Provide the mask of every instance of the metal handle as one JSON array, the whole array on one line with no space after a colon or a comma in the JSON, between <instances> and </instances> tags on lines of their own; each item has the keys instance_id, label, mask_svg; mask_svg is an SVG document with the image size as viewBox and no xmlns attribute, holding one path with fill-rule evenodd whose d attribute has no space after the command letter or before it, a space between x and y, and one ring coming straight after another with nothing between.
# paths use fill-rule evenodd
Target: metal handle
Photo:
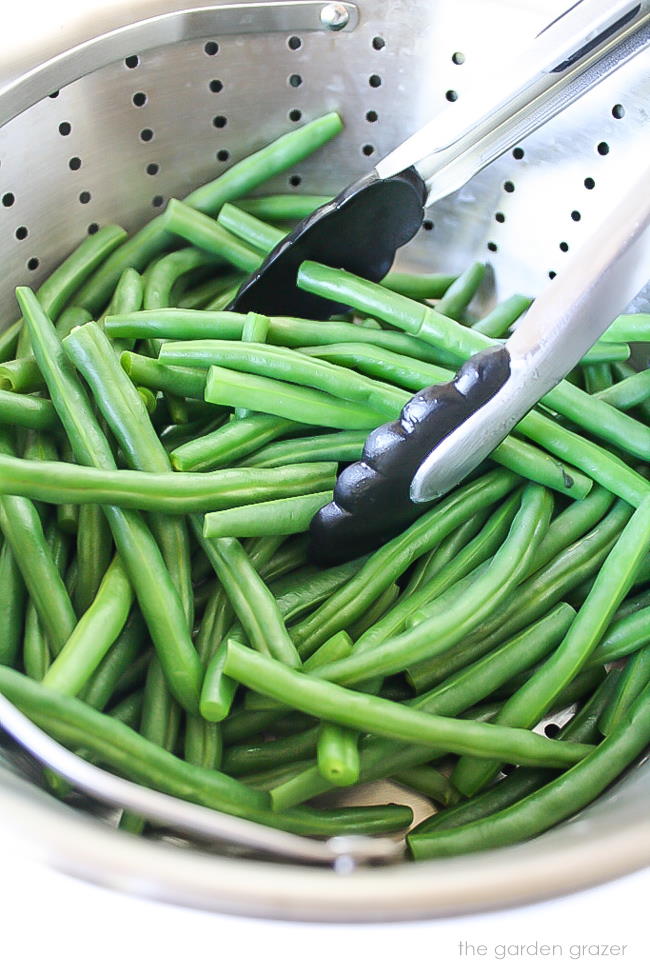
<instances>
[{"instance_id":1,"label":"metal handle","mask_svg":"<svg viewBox=\"0 0 650 975\"><path fill-rule=\"evenodd\" d=\"M500 443L518 421L567 374L616 317L647 283L650 273L650 170L646 170L566 265L561 275L552 282L527 313L521 325L505 345L510 357L510 376L496 394L440 443L421 464L411 484L411 500L423 502L445 493L466 476Z\"/></svg>"},{"instance_id":2,"label":"metal handle","mask_svg":"<svg viewBox=\"0 0 650 975\"><path fill-rule=\"evenodd\" d=\"M428 205L463 186L472 176L579 98L650 42L650 0L581 0L538 34L530 47L499 72L477 78L470 97L447 108L378 164L377 173L383 178L414 165L429 189Z\"/></svg>"}]
</instances>

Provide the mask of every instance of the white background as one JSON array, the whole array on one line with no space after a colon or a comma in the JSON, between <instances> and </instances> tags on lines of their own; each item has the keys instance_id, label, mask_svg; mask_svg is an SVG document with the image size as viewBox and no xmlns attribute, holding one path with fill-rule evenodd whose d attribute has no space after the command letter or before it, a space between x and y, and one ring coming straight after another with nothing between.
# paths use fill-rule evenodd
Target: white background
<instances>
[{"instance_id":1,"label":"white background","mask_svg":"<svg viewBox=\"0 0 650 975\"><path fill-rule=\"evenodd\" d=\"M373 975L399 975L408 967L423 973L526 972L648 972L648 903L650 892L650 869L596 889L540 905L486 915L400 925L320 925L271 922L206 914L159 904L100 889L56 873L15 853L0 831L0 971L9 975L38 972L48 975L85 972L160 975L195 972L206 975L228 972L274 975L367 972ZM65 19L81 8L87 18L92 11L92 0L80 5L70 0L26 0L17 5L4 0L2 14L4 32L18 28L57 33ZM623 957L570 957L575 945L627 945ZM460 941L485 946L485 956L459 957ZM530 955L536 944L559 945L553 958ZM498 958L503 946L525 946L525 956Z\"/></svg>"}]
</instances>

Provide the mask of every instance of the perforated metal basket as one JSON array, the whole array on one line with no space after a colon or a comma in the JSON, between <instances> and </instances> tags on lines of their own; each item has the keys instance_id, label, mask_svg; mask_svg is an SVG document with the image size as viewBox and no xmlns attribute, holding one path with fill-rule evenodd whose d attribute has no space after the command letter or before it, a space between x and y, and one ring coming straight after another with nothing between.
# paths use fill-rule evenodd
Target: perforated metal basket
<instances>
[{"instance_id":1,"label":"perforated metal basket","mask_svg":"<svg viewBox=\"0 0 650 975\"><path fill-rule=\"evenodd\" d=\"M4 66L0 68L0 251L3 259L0 328L15 320L14 286L39 283L84 236L110 221L134 230L161 209L170 196L180 196L293 126L336 108L345 119L345 133L295 170L270 181L263 191L322 193L338 191L450 102L463 98L471 72L481 65L486 72L514 46L524 42L566 4L541 0L361 0L357 3L290 2L215 4L197 2L179 13L177 0L121 0L111 4L95 3L62 23L37 23L25 13L25 32L5 40ZM259 862L224 849L193 849L189 844L131 837L115 831L97 805L59 802L41 790L35 768L14 748L0 741L0 832L68 872L126 889L190 905L280 917L350 920L413 918L481 909L546 897L596 883L650 863L649 768L642 764L581 815L537 839L514 848L438 862L361 868L346 877L322 868ZM636 156L648 152L649 57L638 56L581 101L432 210L417 237L399 259L412 267L457 272L475 259L487 260L493 270L477 302L485 307L515 291L535 295L597 221L602 206L628 176Z\"/></svg>"}]
</instances>

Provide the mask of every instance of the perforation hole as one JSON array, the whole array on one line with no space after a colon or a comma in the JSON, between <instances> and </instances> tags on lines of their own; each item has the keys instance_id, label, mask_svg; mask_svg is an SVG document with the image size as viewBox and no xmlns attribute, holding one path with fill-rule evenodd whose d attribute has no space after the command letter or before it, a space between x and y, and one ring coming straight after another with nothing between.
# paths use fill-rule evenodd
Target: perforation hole
<instances>
[{"instance_id":1,"label":"perforation hole","mask_svg":"<svg viewBox=\"0 0 650 975\"><path fill-rule=\"evenodd\" d=\"M69 121L64 121L59 124L58 129L60 135L64 136L68 136L71 132L72 127Z\"/></svg>"},{"instance_id":2,"label":"perforation hole","mask_svg":"<svg viewBox=\"0 0 650 975\"><path fill-rule=\"evenodd\" d=\"M610 150L609 144L603 140L596 146L598 154L603 155L603 156L608 154Z\"/></svg>"},{"instance_id":3,"label":"perforation hole","mask_svg":"<svg viewBox=\"0 0 650 975\"><path fill-rule=\"evenodd\" d=\"M93 222L87 227L87 231L88 235L92 236L92 235L96 234L99 229L99 225L97 223Z\"/></svg>"},{"instance_id":4,"label":"perforation hole","mask_svg":"<svg viewBox=\"0 0 650 975\"><path fill-rule=\"evenodd\" d=\"M553 739L557 738L561 730L560 726L554 723L550 723L544 727L544 734L549 738Z\"/></svg>"},{"instance_id":5,"label":"perforation hole","mask_svg":"<svg viewBox=\"0 0 650 975\"><path fill-rule=\"evenodd\" d=\"M491 252L496 252L498 249L497 244L493 241L488 241L487 244L487 249Z\"/></svg>"},{"instance_id":6,"label":"perforation hole","mask_svg":"<svg viewBox=\"0 0 650 975\"><path fill-rule=\"evenodd\" d=\"M594 188L596 184L594 179L590 177L588 177L584 179L584 185L586 189L590 190Z\"/></svg>"},{"instance_id":7,"label":"perforation hole","mask_svg":"<svg viewBox=\"0 0 650 975\"><path fill-rule=\"evenodd\" d=\"M373 123L378 120L378 116L377 112L373 110L366 111L365 117L368 122Z\"/></svg>"},{"instance_id":8,"label":"perforation hole","mask_svg":"<svg viewBox=\"0 0 650 975\"><path fill-rule=\"evenodd\" d=\"M138 55L133 55L125 58L125 64L127 68L132 69L137 68L140 62Z\"/></svg>"},{"instance_id":9,"label":"perforation hole","mask_svg":"<svg viewBox=\"0 0 650 975\"><path fill-rule=\"evenodd\" d=\"M623 105L617 102L612 108L611 112L613 117L618 120L622 119L626 113L625 109Z\"/></svg>"},{"instance_id":10,"label":"perforation hole","mask_svg":"<svg viewBox=\"0 0 650 975\"><path fill-rule=\"evenodd\" d=\"M288 83L291 87L296 88L300 87L303 82L302 76L296 73L292 73L288 78Z\"/></svg>"},{"instance_id":11,"label":"perforation hole","mask_svg":"<svg viewBox=\"0 0 650 975\"><path fill-rule=\"evenodd\" d=\"M2 197L2 205L5 207L10 207L14 205L15 201L15 195L11 192L6 192Z\"/></svg>"},{"instance_id":12,"label":"perforation hole","mask_svg":"<svg viewBox=\"0 0 650 975\"><path fill-rule=\"evenodd\" d=\"M294 174L290 176L288 181L290 186L295 188L301 185L302 181L302 176Z\"/></svg>"},{"instance_id":13,"label":"perforation hole","mask_svg":"<svg viewBox=\"0 0 650 975\"><path fill-rule=\"evenodd\" d=\"M374 146L370 144L364 144L362 147L362 152L365 156L369 156L373 154L375 150Z\"/></svg>"},{"instance_id":14,"label":"perforation hole","mask_svg":"<svg viewBox=\"0 0 650 975\"><path fill-rule=\"evenodd\" d=\"M300 49L302 45L302 41L301 38L295 35L293 35L288 38L287 44L290 50L294 51Z\"/></svg>"},{"instance_id":15,"label":"perforation hole","mask_svg":"<svg viewBox=\"0 0 650 975\"><path fill-rule=\"evenodd\" d=\"M377 51L382 50L386 46L386 42L384 38L380 36L375 36L372 40L372 45L373 49Z\"/></svg>"},{"instance_id":16,"label":"perforation hole","mask_svg":"<svg viewBox=\"0 0 650 975\"><path fill-rule=\"evenodd\" d=\"M379 88L382 84L382 78L377 74L372 74L369 78L369 83L370 87L375 88Z\"/></svg>"},{"instance_id":17,"label":"perforation hole","mask_svg":"<svg viewBox=\"0 0 650 975\"><path fill-rule=\"evenodd\" d=\"M28 229L24 226L19 226L15 232L15 236L17 240L21 241L27 238L28 234Z\"/></svg>"},{"instance_id":18,"label":"perforation hole","mask_svg":"<svg viewBox=\"0 0 650 975\"><path fill-rule=\"evenodd\" d=\"M501 212L496 212L495 214L495 218L496 222L500 223L504 223L506 218L505 219L505 215Z\"/></svg>"},{"instance_id":19,"label":"perforation hole","mask_svg":"<svg viewBox=\"0 0 650 975\"><path fill-rule=\"evenodd\" d=\"M140 140L145 143L152 141L154 137L154 133L152 129L148 128L145 128L140 131L139 136Z\"/></svg>"},{"instance_id":20,"label":"perforation hole","mask_svg":"<svg viewBox=\"0 0 650 975\"><path fill-rule=\"evenodd\" d=\"M454 102L458 100L458 92L452 89L446 90L445 96L446 100L450 102Z\"/></svg>"},{"instance_id":21,"label":"perforation hole","mask_svg":"<svg viewBox=\"0 0 650 975\"><path fill-rule=\"evenodd\" d=\"M159 164L154 162L150 162L146 167L146 173L151 176L157 175L159 171Z\"/></svg>"},{"instance_id":22,"label":"perforation hole","mask_svg":"<svg viewBox=\"0 0 650 975\"><path fill-rule=\"evenodd\" d=\"M581 214L578 210L573 210L571 213L571 219L575 222L577 222L581 220Z\"/></svg>"},{"instance_id":23,"label":"perforation hole","mask_svg":"<svg viewBox=\"0 0 650 975\"><path fill-rule=\"evenodd\" d=\"M221 80L217 79L212 79L209 83L209 90L214 93L220 93L223 89L223 84Z\"/></svg>"},{"instance_id":24,"label":"perforation hole","mask_svg":"<svg viewBox=\"0 0 650 975\"><path fill-rule=\"evenodd\" d=\"M559 246L560 250L565 253L569 251L569 246L567 242L562 240L559 244Z\"/></svg>"},{"instance_id":25,"label":"perforation hole","mask_svg":"<svg viewBox=\"0 0 650 975\"><path fill-rule=\"evenodd\" d=\"M221 149L216 153L216 157L218 161L222 162L226 162L230 157L230 152L226 149Z\"/></svg>"},{"instance_id":26,"label":"perforation hole","mask_svg":"<svg viewBox=\"0 0 650 975\"><path fill-rule=\"evenodd\" d=\"M298 109L292 109L288 114L289 119L293 122L299 122L302 117L302 112Z\"/></svg>"},{"instance_id":27,"label":"perforation hole","mask_svg":"<svg viewBox=\"0 0 650 975\"><path fill-rule=\"evenodd\" d=\"M80 157L73 157L68 160L68 165L71 171L78 171L81 167L82 163Z\"/></svg>"},{"instance_id":28,"label":"perforation hole","mask_svg":"<svg viewBox=\"0 0 650 975\"><path fill-rule=\"evenodd\" d=\"M428 218L424 220L422 224L422 228L426 231L432 231L434 228L434 223L430 218L429 220Z\"/></svg>"},{"instance_id":29,"label":"perforation hole","mask_svg":"<svg viewBox=\"0 0 650 975\"><path fill-rule=\"evenodd\" d=\"M549 270L548 272L548 276L551 280L555 278L556 276L556 272L553 270Z\"/></svg>"},{"instance_id":30,"label":"perforation hole","mask_svg":"<svg viewBox=\"0 0 650 975\"><path fill-rule=\"evenodd\" d=\"M223 128L227 125L227 118L222 115L218 115L213 118L213 126L220 129Z\"/></svg>"},{"instance_id":31,"label":"perforation hole","mask_svg":"<svg viewBox=\"0 0 650 975\"><path fill-rule=\"evenodd\" d=\"M209 56L213 56L217 54L219 50L219 45L214 41L208 41L204 46L204 53Z\"/></svg>"},{"instance_id":32,"label":"perforation hole","mask_svg":"<svg viewBox=\"0 0 650 975\"><path fill-rule=\"evenodd\" d=\"M515 188L515 186L513 182L509 180L508 180L504 182L503 187L506 192L510 193L514 192Z\"/></svg>"},{"instance_id":33,"label":"perforation hole","mask_svg":"<svg viewBox=\"0 0 650 975\"><path fill-rule=\"evenodd\" d=\"M132 97L132 101L135 107L143 107L147 101L147 97L146 93L142 92L135 92Z\"/></svg>"},{"instance_id":34,"label":"perforation hole","mask_svg":"<svg viewBox=\"0 0 650 975\"><path fill-rule=\"evenodd\" d=\"M164 198L160 195L155 195L152 199L152 206L155 208L161 208L164 202Z\"/></svg>"},{"instance_id":35,"label":"perforation hole","mask_svg":"<svg viewBox=\"0 0 650 975\"><path fill-rule=\"evenodd\" d=\"M56 91L51 92L48 97L52 99L54 99L58 98L60 93L59 90L54 90Z\"/></svg>"},{"instance_id":36,"label":"perforation hole","mask_svg":"<svg viewBox=\"0 0 650 975\"><path fill-rule=\"evenodd\" d=\"M523 149L520 147L515 147L512 151L513 157L517 160L523 159L525 154Z\"/></svg>"},{"instance_id":37,"label":"perforation hole","mask_svg":"<svg viewBox=\"0 0 650 975\"><path fill-rule=\"evenodd\" d=\"M29 271L34 271L38 269L40 262L37 257L32 257L26 262L26 266Z\"/></svg>"},{"instance_id":38,"label":"perforation hole","mask_svg":"<svg viewBox=\"0 0 650 975\"><path fill-rule=\"evenodd\" d=\"M84 205L90 202L91 198L91 193L88 191L82 191L79 195L79 202Z\"/></svg>"},{"instance_id":39,"label":"perforation hole","mask_svg":"<svg viewBox=\"0 0 650 975\"><path fill-rule=\"evenodd\" d=\"M458 51L453 53L451 58L452 62L456 65L462 65L465 61L465 56L462 52Z\"/></svg>"}]
</instances>

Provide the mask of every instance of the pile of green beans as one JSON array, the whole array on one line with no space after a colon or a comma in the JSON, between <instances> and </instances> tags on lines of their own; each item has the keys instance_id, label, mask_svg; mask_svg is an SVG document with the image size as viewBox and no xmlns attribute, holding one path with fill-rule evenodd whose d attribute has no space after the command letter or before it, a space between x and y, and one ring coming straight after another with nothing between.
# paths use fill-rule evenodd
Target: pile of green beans
<instances>
[{"instance_id":1,"label":"pile of green beans","mask_svg":"<svg viewBox=\"0 0 650 975\"><path fill-rule=\"evenodd\" d=\"M306 835L406 833L413 858L448 856L525 840L580 810L641 755L650 741L650 487L640 462L650 459L650 372L631 369L629 343L650 339L650 315L620 316L567 379L519 424L473 477L430 507L403 532L363 558L323 570L308 560L309 525L315 512L332 498L340 466L360 459L369 430L396 418L414 391L449 380L467 356L506 337L533 299L515 294L478 318L473 305L487 269L479 262L457 273L390 271L379 285L308 261L299 269L298 285L351 307L331 322L235 314L225 308L242 279L284 235L279 229L310 214L326 197L256 194L266 179L293 166L338 133L342 121L331 113L281 137L167 209L130 238L118 227L105 227L82 243L38 289L18 288L19 317L0 337L0 691L57 740L122 776L205 806ZM412 831L410 805L358 806L357 793L336 791L387 778L421 795L432 815ZM149 825L125 809L118 828L140 833ZM568 709L574 715L557 736L542 733ZM48 786L64 797L67 783L48 773ZM334 793L332 809L309 803L323 793Z\"/></svg>"}]
</instances>

